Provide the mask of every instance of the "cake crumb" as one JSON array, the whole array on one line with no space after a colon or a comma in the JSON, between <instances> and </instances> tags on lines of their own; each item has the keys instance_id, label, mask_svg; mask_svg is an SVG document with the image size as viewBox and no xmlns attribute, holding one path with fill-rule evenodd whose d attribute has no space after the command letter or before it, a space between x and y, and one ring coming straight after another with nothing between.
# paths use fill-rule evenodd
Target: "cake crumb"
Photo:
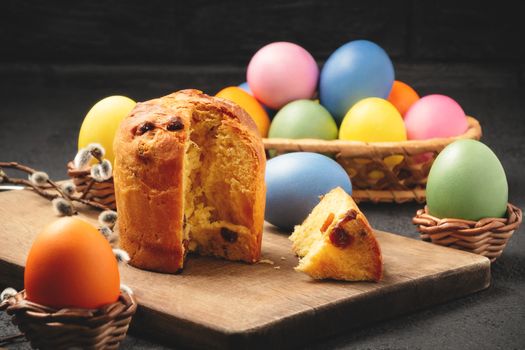
<instances>
[{"instance_id":1,"label":"cake crumb","mask_svg":"<svg viewBox=\"0 0 525 350\"><path fill-rule=\"evenodd\" d=\"M266 259L262 259L258 262L260 263L264 263L267 264L274 265L274 262L272 260Z\"/></svg>"},{"instance_id":2,"label":"cake crumb","mask_svg":"<svg viewBox=\"0 0 525 350\"><path fill-rule=\"evenodd\" d=\"M275 266L274 269L279 270L280 268L280 266Z\"/></svg>"},{"instance_id":3,"label":"cake crumb","mask_svg":"<svg viewBox=\"0 0 525 350\"><path fill-rule=\"evenodd\" d=\"M283 256L281 256L280 258L281 260L285 260L287 259Z\"/></svg>"}]
</instances>

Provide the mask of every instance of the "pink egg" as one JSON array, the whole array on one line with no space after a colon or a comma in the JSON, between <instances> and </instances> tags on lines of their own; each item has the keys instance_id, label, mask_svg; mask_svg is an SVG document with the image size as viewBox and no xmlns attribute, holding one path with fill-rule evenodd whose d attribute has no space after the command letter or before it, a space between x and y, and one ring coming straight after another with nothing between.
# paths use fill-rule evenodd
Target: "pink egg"
<instances>
[{"instance_id":1,"label":"pink egg","mask_svg":"<svg viewBox=\"0 0 525 350\"><path fill-rule=\"evenodd\" d=\"M444 95L434 94L423 97L414 103L407 112L404 119L407 131L408 139L418 140L435 138L450 137L461 135L467 130L468 126L467 119L465 113L459 104L451 98Z\"/></svg>"},{"instance_id":2,"label":"pink egg","mask_svg":"<svg viewBox=\"0 0 525 350\"><path fill-rule=\"evenodd\" d=\"M311 54L299 45L287 42L275 42L262 47L252 58L248 66L247 73L247 82L255 97L264 104L273 109L277 109L294 100L311 98L314 94L317 86L319 71L317 64Z\"/></svg>"}]
</instances>

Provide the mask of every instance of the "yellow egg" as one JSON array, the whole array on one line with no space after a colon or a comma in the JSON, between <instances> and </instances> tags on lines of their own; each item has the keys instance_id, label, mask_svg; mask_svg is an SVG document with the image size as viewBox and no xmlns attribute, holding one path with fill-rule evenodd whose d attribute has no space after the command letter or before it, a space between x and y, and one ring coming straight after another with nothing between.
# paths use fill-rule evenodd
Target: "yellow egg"
<instances>
[{"instance_id":1,"label":"yellow egg","mask_svg":"<svg viewBox=\"0 0 525 350\"><path fill-rule=\"evenodd\" d=\"M135 106L136 102L129 98L124 96L111 96L103 99L96 103L89 111L84 119L80 130L78 142L78 149L83 148L92 143L98 143L102 145L106 152L105 158L113 163L114 156L113 149L113 139L120 122L128 115Z\"/></svg>"},{"instance_id":2,"label":"yellow egg","mask_svg":"<svg viewBox=\"0 0 525 350\"><path fill-rule=\"evenodd\" d=\"M394 105L387 100L375 97L371 97L359 101L347 112L341 124L339 132L339 139L344 140L350 140L368 142L390 142L403 141L407 140L406 128L401 115ZM385 163L391 167L395 166L403 160L403 157L395 155L385 158ZM374 171L368 175L373 178L379 178L384 175L380 172Z\"/></svg>"}]
</instances>

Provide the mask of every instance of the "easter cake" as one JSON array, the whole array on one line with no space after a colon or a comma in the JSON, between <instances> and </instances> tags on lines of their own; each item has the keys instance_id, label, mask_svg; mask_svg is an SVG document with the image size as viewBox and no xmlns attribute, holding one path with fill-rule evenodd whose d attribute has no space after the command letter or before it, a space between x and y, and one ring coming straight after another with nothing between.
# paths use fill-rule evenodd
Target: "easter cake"
<instances>
[{"instance_id":1,"label":"easter cake","mask_svg":"<svg viewBox=\"0 0 525 350\"><path fill-rule=\"evenodd\" d=\"M379 281L382 276L382 258L379 245L367 220L351 197L342 188L338 187L326 194L301 225L296 226L294 231L290 238L293 243L293 250L300 258L299 264L295 269L304 272L316 279L323 279L327 278L351 281Z\"/></svg>"},{"instance_id":2,"label":"easter cake","mask_svg":"<svg viewBox=\"0 0 525 350\"><path fill-rule=\"evenodd\" d=\"M116 135L114 144L115 156L114 176L116 200L119 213L118 225L121 237L121 247L130 254L132 265L149 270L173 273L182 269L186 253L191 252L253 263L259 259L264 218L265 192L264 176L265 166L265 155L261 138L253 121L240 107L224 99L211 97L196 90L183 90L167 96L137 104L129 116L123 120Z\"/></svg>"}]
</instances>

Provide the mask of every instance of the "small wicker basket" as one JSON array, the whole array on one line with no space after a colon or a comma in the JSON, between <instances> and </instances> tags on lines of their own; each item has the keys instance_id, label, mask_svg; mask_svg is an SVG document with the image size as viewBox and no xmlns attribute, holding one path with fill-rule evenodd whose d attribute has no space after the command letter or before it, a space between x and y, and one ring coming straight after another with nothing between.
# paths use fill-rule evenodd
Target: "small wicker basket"
<instances>
[{"instance_id":1,"label":"small wicker basket","mask_svg":"<svg viewBox=\"0 0 525 350\"><path fill-rule=\"evenodd\" d=\"M440 219L429 214L427 206L417 211L416 215L413 219L413 223L418 226L418 230L422 240L431 242L440 245L454 248L482 255L487 257L493 262L501 255L509 239L518 228L522 221L522 210L511 204L507 204L507 214L505 218L484 218L478 221L473 221L449 218Z\"/></svg>"},{"instance_id":2,"label":"small wicker basket","mask_svg":"<svg viewBox=\"0 0 525 350\"><path fill-rule=\"evenodd\" d=\"M31 302L26 299L25 291L22 291L0 303L0 310L6 310L7 314L12 315L12 321L29 340L33 348L44 349L68 349L72 348L91 349L117 349L120 343L125 337L132 318L138 307L133 296L123 291L116 302L95 310L66 308L58 310Z\"/></svg>"},{"instance_id":3,"label":"small wicker basket","mask_svg":"<svg viewBox=\"0 0 525 350\"><path fill-rule=\"evenodd\" d=\"M421 203L425 202L425 190L427 177L433 162L439 152L449 144L458 139L480 139L482 135L480 124L475 118L468 117L468 130L462 135L455 137L424 140L413 140L398 142L380 142L370 143L354 141L334 140L330 141L313 139L264 139L265 150L273 150L278 154L289 152L303 151L316 152L334 156L337 162L342 165L352 180L353 190L352 197L357 201L388 202L394 202L401 203L415 200ZM401 162L394 166L388 165L388 156L399 155L403 157Z\"/></svg>"},{"instance_id":4,"label":"small wicker basket","mask_svg":"<svg viewBox=\"0 0 525 350\"><path fill-rule=\"evenodd\" d=\"M100 182L95 181L91 176L90 171L90 166L82 169L76 169L73 164L73 162L68 162L67 167L68 175L72 180L76 187L76 191L82 194L81 197L104 205L113 210L116 210L116 203L115 199L113 178Z\"/></svg>"}]
</instances>

